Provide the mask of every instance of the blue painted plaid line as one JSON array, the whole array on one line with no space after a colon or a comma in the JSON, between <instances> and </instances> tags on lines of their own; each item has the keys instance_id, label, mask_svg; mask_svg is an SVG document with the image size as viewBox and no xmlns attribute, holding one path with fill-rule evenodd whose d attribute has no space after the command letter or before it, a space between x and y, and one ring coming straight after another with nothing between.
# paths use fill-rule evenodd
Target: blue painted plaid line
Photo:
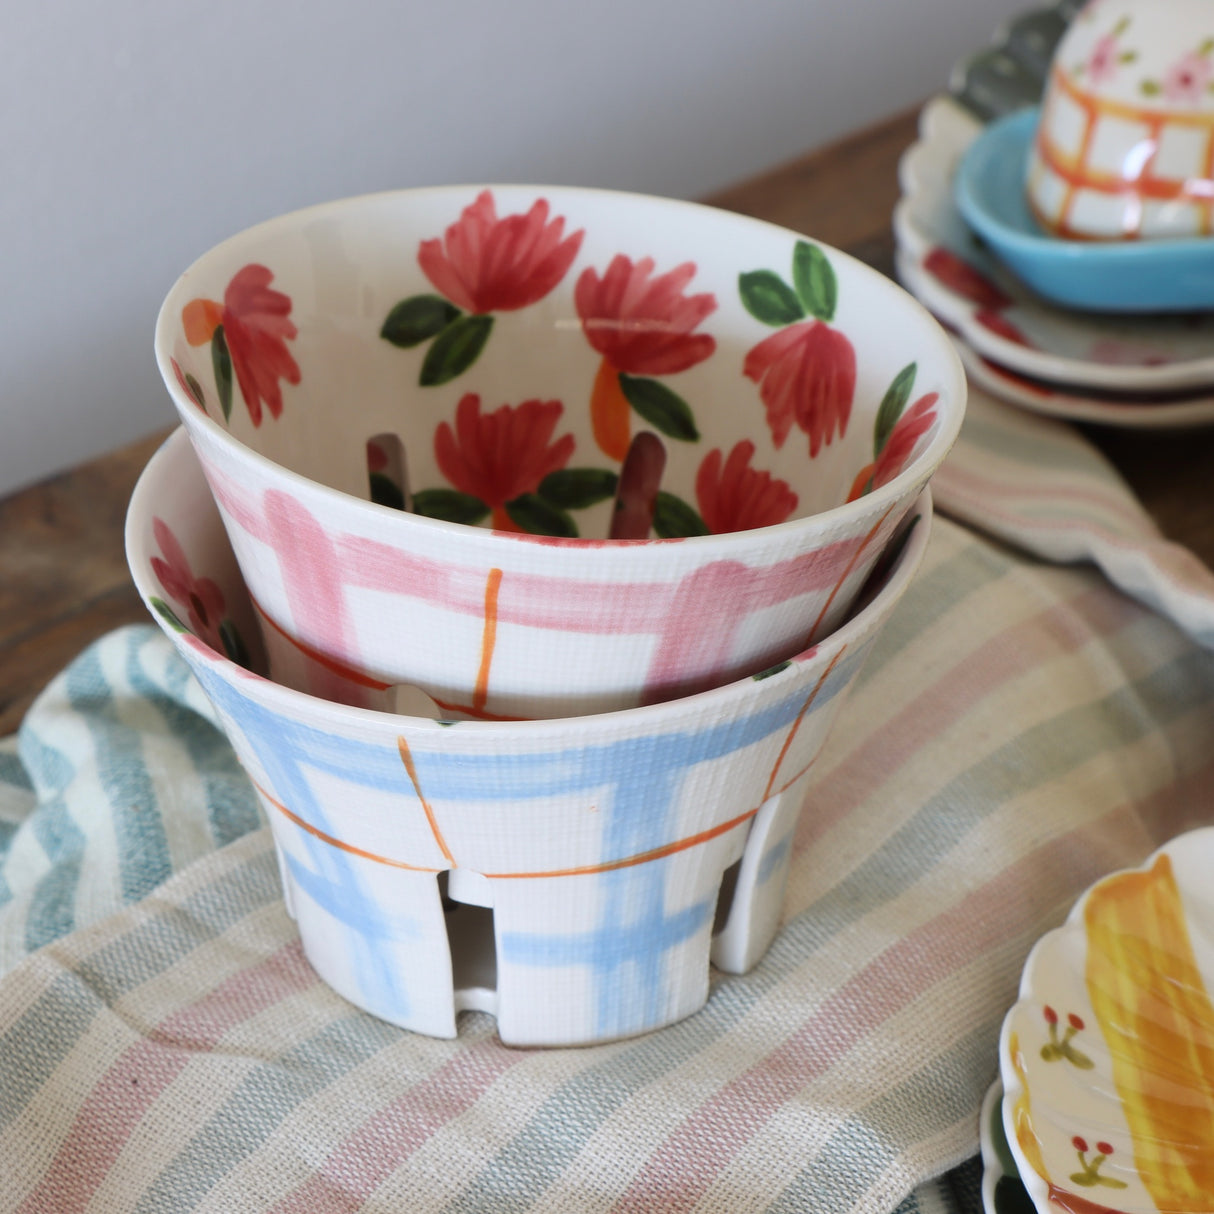
<instances>
[{"instance_id":1,"label":"blue painted plaid line","mask_svg":"<svg viewBox=\"0 0 1214 1214\"><path fill-rule=\"evenodd\" d=\"M589 747L579 746L551 753L464 755L458 764L419 745L412 750L421 785L430 800L477 799L499 801L612 787L605 815L605 858L616 858L641 853L669 843L669 822L686 769L761 741L793 725L811 692L803 680L789 678L795 685L781 699L738 720L707 722L702 729L615 740ZM335 736L288 719L240 695L206 667L198 673L209 696L238 722L254 746L274 788L294 813L321 830L335 833L305 774L308 768L330 772L355 785L415 798L396 748ZM350 971L358 976L363 1000L382 1014L404 1019L408 1014L408 994L402 973L375 963L376 941L401 935L410 925L391 920L365 891L354 858L303 831L298 838L307 855L309 874L295 860L291 872L322 906L352 929L346 944L357 955ZM817 691L814 708L827 704L845 687L862 655L859 648L842 659ZM619 984L601 980L595 989L602 1015L610 1022L621 1005ZM643 897L660 909L662 870L627 877L634 890L656 883Z\"/></svg>"}]
</instances>

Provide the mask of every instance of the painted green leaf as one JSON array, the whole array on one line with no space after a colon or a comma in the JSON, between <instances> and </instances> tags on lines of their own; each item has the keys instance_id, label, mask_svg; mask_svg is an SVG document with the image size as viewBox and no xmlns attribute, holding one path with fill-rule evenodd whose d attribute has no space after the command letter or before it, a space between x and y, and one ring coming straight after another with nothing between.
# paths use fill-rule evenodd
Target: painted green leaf
<instances>
[{"instance_id":1,"label":"painted green leaf","mask_svg":"<svg viewBox=\"0 0 1214 1214\"><path fill-rule=\"evenodd\" d=\"M575 538L578 534L576 523L568 513L552 505L536 494L524 494L506 503L505 510L510 519L531 534Z\"/></svg>"},{"instance_id":2,"label":"painted green leaf","mask_svg":"<svg viewBox=\"0 0 1214 1214\"><path fill-rule=\"evenodd\" d=\"M755 681L761 681L771 677L781 672L786 669L792 664L790 660L785 660L753 675L752 678Z\"/></svg>"},{"instance_id":3,"label":"painted green leaf","mask_svg":"<svg viewBox=\"0 0 1214 1214\"><path fill-rule=\"evenodd\" d=\"M488 339L493 323L492 315L461 315L440 332L427 352L419 376L420 386L437 386L447 383L467 370L476 360Z\"/></svg>"},{"instance_id":4,"label":"painted green leaf","mask_svg":"<svg viewBox=\"0 0 1214 1214\"><path fill-rule=\"evenodd\" d=\"M234 624L231 620L224 620L219 627L219 636L227 656L234 662L244 668L250 668L250 660L248 652L240 635Z\"/></svg>"},{"instance_id":5,"label":"painted green leaf","mask_svg":"<svg viewBox=\"0 0 1214 1214\"><path fill-rule=\"evenodd\" d=\"M652 525L655 535L661 538L677 538L709 534L708 529L695 509L676 495L660 489L656 496Z\"/></svg>"},{"instance_id":6,"label":"painted green leaf","mask_svg":"<svg viewBox=\"0 0 1214 1214\"><path fill-rule=\"evenodd\" d=\"M410 297L396 304L390 311L381 329L381 337L398 347L409 348L436 336L462 314L459 308L440 296L432 294L423 294Z\"/></svg>"},{"instance_id":7,"label":"painted green leaf","mask_svg":"<svg viewBox=\"0 0 1214 1214\"><path fill-rule=\"evenodd\" d=\"M796 292L806 311L821 320L828 321L833 318L837 305L837 280L829 260L820 248L805 241L798 241L794 249L793 264L793 281Z\"/></svg>"},{"instance_id":8,"label":"painted green leaf","mask_svg":"<svg viewBox=\"0 0 1214 1214\"><path fill-rule=\"evenodd\" d=\"M180 633L185 633L189 631L165 601L157 597L152 597L149 602L159 615L176 631Z\"/></svg>"},{"instance_id":9,"label":"painted green leaf","mask_svg":"<svg viewBox=\"0 0 1214 1214\"><path fill-rule=\"evenodd\" d=\"M567 510L583 509L613 497L618 486L618 475L612 470L593 468L566 468L552 472L542 480L538 488L539 496L554 507Z\"/></svg>"},{"instance_id":10,"label":"painted green leaf","mask_svg":"<svg viewBox=\"0 0 1214 1214\"><path fill-rule=\"evenodd\" d=\"M679 395L658 380L642 377L634 377L620 372L619 381L622 392L632 408L645 420L668 437L683 441L697 441L700 437L691 409Z\"/></svg>"},{"instance_id":11,"label":"painted green leaf","mask_svg":"<svg viewBox=\"0 0 1214 1214\"><path fill-rule=\"evenodd\" d=\"M797 294L779 275L768 269L740 273L738 282L741 301L748 311L762 323L775 327L781 327L804 318L805 311Z\"/></svg>"},{"instance_id":12,"label":"painted green leaf","mask_svg":"<svg viewBox=\"0 0 1214 1214\"><path fill-rule=\"evenodd\" d=\"M229 421L232 407L233 370L223 326L219 324L214 330L212 338L212 360L217 390L225 422Z\"/></svg>"},{"instance_id":13,"label":"painted green leaf","mask_svg":"<svg viewBox=\"0 0 1214 1214\"><path fill-rule=\"evenodd\" d=\"M878 411L874 426L874 457L879 456L884 448L909 399L917 372L917 364L913 362L902 369L894 378L886 392Z\"/></svg>"},{"instance_id":14,"label":"painted green leaf","mask_svg":"<svg viewBox=\"0 0 1214 1214\"><path fill-rule=\"evenodd\" d=\"M370 472L369 477L370 500L375 503L403 511L406 507L404 496L400 488L392 479L380 472Z\"/></svg>"},{"instance_id":15,"label":"painted green leaf","mask_svg":"<svg viewBox=\"0 0 1214 1214\"><path fill-rule=\"evenodd\" d=\"M193 374L186 372L184 375L187 387L199 406L205 409L205 397L200 383Z\"/></svg>"},{"instance_id":16,"label":"painted green leaf","mask_svg":"<svg viewBox=\"0 0 1214 1214\"><path fill-rule=\"evenodd\" d=\"M489 515L489 509L480 499L453 489L439 488L416 492L413 497L413 513L451 522L473 525L479 523Z\"/></svg>"}]
</instances>

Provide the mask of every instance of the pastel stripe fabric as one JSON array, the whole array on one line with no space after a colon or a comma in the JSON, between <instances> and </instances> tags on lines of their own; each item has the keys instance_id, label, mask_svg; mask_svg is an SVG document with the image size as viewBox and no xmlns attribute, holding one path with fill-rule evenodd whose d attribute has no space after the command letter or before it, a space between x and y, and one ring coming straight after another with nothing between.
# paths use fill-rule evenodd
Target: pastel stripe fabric
<instances>
[{"instance_id":1,"label":"pastel stripe fabric","mask_svg":"<svg viewBox=\"0 0 1214 1214\"><path fill-rule=\"evenodd\" d=\"M1189 550L1166 539L1100 452L1068 424L1008 407L971 384L964 427L960 439L932 485L937 507L958 519L1051 561L1092 561L1122 590L1173 619L1202 645L1214 648L1214 573Z\"/></svg>"},{"instance_id":2,"label":"pastel stripe fabric","mask_svg":"<svg viewBox=\"0 0 1214 1214\"><path fill-rule=\"evenodd\" d=\"M45 693L0 753L0 1207L23 1214L200 1211L334 1214L351 1211L645 1211L969 1214L977 1210L977 1111L996 1070L996 1036L1030 946L1100 874L1137 862L1172 835L1211 819L1214 785L1214 656L1199 641L1198 619L1170 619L1169 597L1124 594L1083 550L1049 564L939 516L923 567L873 652L822 753L792 847L784 927L764 960L747 976L714 975L707 1007L669 1029L613 1044L570 1050L506 1049L487 1015L462 1013L455 1041L410 1034L355 1010L314 976L282 905L272 841L202 695L152 626L119 630L85 652ZM1135 543L1161 542L1133 523L1136 507L1116 478L1096 461L1081 509L1064 497L1066 526L1103 535L1119 510ZM1011 459L1022 416L981 409L958 452L962 475L976 459ZM1028 469L1091 455L1063 426L1021 439ZM1018 515L1048 517L1043 492L1016 502ZM943 475L941 509L955 501Z\"/></svg>"}]
</instances>

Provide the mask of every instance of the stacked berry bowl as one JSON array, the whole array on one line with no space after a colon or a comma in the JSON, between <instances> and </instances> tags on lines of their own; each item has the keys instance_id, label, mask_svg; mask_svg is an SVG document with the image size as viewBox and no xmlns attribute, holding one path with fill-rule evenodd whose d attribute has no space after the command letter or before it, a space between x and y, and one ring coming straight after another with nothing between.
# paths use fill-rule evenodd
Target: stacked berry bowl
<instances>
[{"instance_id":1,"label":"stacked berry bowl","mask_svg":"<svg viewBox=\"0 0 1214 1214\"><path fill-rule=\"evenodd\" d=\"M183 425L147 467L130 504L126 546L136 586L205 688L264 805L279 853L286 902L316 971L360 1007L419 1032L452 1036L460 1009L492 1011L504 1042L559 1045L602 1041L650 1030L694 1012L707 996L709 962L738 973L757 963L776 931L793 830L815 757L847 688L922 557L931 518L927 482L956 437L964 407L964 373L942 330L908 295L860 263L785 230L691 204L590 190L499 187L417 190L353 199L285 216L235 237L203 256L172 288L157 323L156 354Z\"/></svg>"}]
</instances>

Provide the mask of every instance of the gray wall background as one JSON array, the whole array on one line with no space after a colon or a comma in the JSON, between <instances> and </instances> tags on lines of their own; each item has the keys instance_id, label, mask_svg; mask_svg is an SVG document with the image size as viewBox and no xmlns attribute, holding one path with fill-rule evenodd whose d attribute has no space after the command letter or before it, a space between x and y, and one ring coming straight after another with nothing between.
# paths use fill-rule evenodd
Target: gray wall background
<instances>
[{"instance_id":1,"label":"gray wall background","mask_svg":"<svg viewBox=\"0 0 1214 1214\"><path fill-rule=\"evenodd\" d=\"M1000 23L1028 6L1024 0L688 0L315 0L184 3L179 0L1 0L0 19L0 495L172 422L174 414L152 361L152 329L160 301L177 275L211 244L266 217L325 199L401 186L484 181L592 185L693 198L777 164L939 91L955 58L986 43Z\"/></svg>"}]
</instances>

